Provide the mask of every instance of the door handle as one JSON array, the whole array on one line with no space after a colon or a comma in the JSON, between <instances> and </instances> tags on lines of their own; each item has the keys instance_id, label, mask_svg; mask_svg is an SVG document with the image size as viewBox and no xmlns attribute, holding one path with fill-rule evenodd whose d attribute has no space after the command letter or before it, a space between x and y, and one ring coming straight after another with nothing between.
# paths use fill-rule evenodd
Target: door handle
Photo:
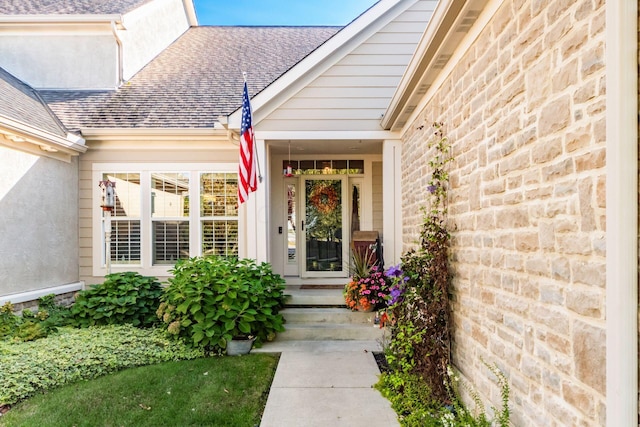
<instances>
[{"instance_id":1,"label":"door handle","mask_svg":"<svg viewBox=\"0 0 640 427\"><path fill-rule=\"evenodd\" d=\"M302 222L301 220L301 230L304 231L304 225L305 225L303 220Z\"/></svg>"}]
</instances>

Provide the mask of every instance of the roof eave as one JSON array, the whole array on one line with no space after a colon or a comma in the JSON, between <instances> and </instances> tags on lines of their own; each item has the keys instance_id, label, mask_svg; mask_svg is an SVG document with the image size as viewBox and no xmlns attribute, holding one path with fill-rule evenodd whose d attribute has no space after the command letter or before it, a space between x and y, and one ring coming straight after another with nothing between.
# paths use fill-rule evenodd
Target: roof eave
<instances>
[{"instance_id":1,"label":"roof eave","mask_svg":"<svg viewBox=\"0 0 640 427\"><path fill-rule=\"evenodd\" d=\"M227 139L228 135L228 131L221 125L216 123L214 127L198 128L108 128L82 127L80 130L83 136L88 140L93 140L97 139L106 140L130 140L147 139L152 136L156 140L180 140L184 139L191 140L196 139L200 140L223 139Z\"/></svg>"},{"instance_id":2,"label":"roof eave","mask_svg":"<svg viewBox=\"0 0 640 427\"><path fill-rule=\"evenodd\" d=\"M0 15L0 24L20 24L43 23L54 23L58 24L67 23L87 23L91 24L98 23L109 23L113 22L120 23L122 22L122 15L118 14L42 14L26 15Z\"/></svg>"},{"instance_id":3,"label":"roof eave","mask_svg":"<svg viewBox=\"0 0 640 427\"><path fill-rule=\"evenodd\" d=\"M431 19L401 80L381 121L381 126L388 130L398 130L406 124L422 99L438 76L444 69L451 56L490 0L441 0L438 4Z\"/></svg>"},{"instance_id":4,"label":"roof eave","mask_svg":"<svg viewBox=\"0 0 640 427\"><path fill-rule=\"evenodd\" d=\"M24 143L36 146L45 152L50 153L60 152L70 156L76 156L82 153L86 152L85 140L80 136L72 133L67 133L64 137L15 120L4 116L0 116L0 133L6 138L16 144L20 144Z\"/></svg>"}]
</instances>

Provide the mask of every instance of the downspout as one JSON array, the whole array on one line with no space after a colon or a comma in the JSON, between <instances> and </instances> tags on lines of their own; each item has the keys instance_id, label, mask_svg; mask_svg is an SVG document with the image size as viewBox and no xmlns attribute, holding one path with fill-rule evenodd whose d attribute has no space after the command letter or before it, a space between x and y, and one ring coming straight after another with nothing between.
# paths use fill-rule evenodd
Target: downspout
<instances>
[{"instance_id":1,"label":"downspout","mask_svg":"<svg viewBox=\"0 0 640 427\"><path fill-rule=\"evenodd\" d=\"M607 0L606 5L606 227L606 425L610 427L636 426L638 422L638 212L638 117L637 6L637 0Z\"/></svg>"},{"instance_id":2,"label":"downspout","mask_svg":"<svg viewBox=\"0 0 640 427\"><path fill-rule=\"evenodd\" d=\"M117 25L115 20L111 20L111 29L117 44L117 54L118 58L117 73L117 87L119 87L124 83L123 72L123 48L122 41L119 36L117 30Z\"/></svg>"}]
</instances>

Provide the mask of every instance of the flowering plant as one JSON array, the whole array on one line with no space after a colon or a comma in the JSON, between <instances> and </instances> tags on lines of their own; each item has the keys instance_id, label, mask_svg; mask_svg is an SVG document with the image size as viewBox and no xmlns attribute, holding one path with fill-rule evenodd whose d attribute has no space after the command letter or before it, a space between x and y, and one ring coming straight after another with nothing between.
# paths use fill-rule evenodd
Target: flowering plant
<instances>
[{"instance_id":1,"label":"flowering plant","mask_svg":"<svg viewBox=\"0 0 640 427\"><path fill-rule=\"evenodd\" d=\"M404 293L406 289L406 284L410 277L405 276L403 271L401 270L400 265L390 267L385 273L386 277L388 278L389 284L389 295L387 299L387 305L390 307L402 302Z\"/></svg>"},{"instance_id":2,"label":"flowering plant","mask_svg":"<svg viewBox=\"0 0 640 427\"><path fill-rule=\"evenodd\" d=\"M353 310L369 311L382 304L389 296L389 288L385 272L379 269L379 267L374 265L371 268L370 274L364 277L354 278L345 286L344 294L346 303L349 308Z\"/></svg>"}]
</instances>

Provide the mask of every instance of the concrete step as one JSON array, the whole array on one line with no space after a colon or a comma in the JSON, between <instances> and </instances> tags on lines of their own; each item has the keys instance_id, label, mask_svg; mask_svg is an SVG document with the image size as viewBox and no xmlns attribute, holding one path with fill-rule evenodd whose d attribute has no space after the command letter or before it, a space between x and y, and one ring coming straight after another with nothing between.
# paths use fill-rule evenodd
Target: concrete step
<instances>
[{"instance_id":1,"label":"concrete step","mask_svg":"<svg viewBox=\"0 0 640 427\"><path fill-rule=\"evenodd\" d=\"M299 289L299 287L290 287L285 290L285 294L291 296L287 299L286 306L338 306L345 307L345 302L344 297L341 289Z\"/></svg>"},{"instance_id":2,"label":"concrete step","mask_svg":"<svg viewBox=\"0 0 640 427\"><path fill-rule=\"evenodd\" d=\"M285 332L278 333L276 341L291 341L295 340L300 341L339 340L362 340L375 341L382 340L385 333L385 329L380 329L376 324L375 328L372 324L347 324L325 323L303 323L291 324L287 323L285 326Z\"/></svg>"},{"instance_id":3,"label":"concrete step","mask_svg":"<svg viewBox=\"0 0 640 427\"><path fill-rule=\"evenodd\" d=\"M375 313L354 312L346 308L322 307L296 308L289 307L280 311L286 320L288 324L314 323L337 324L365 324L372 325L375 317Z\"/></svg>"},{"instance_id":4,"label":"concrete step","mask_svg":"<svg viewBox=\"0 0 640 427\"><path fill-rule=\"evenodd\" d=\"M355 340L381 341L385 331L374 325L375 313L353 312L346 307L341 287L337 289L324 289L320 287L316 289L301 289L301 286L287 286L285 293L290 296L286 303L286 307L279 312L286 318L285 332L277 334L276 342L301 341L321 341L334 340L338 341Z\"/></svg>"}]
</instances>

